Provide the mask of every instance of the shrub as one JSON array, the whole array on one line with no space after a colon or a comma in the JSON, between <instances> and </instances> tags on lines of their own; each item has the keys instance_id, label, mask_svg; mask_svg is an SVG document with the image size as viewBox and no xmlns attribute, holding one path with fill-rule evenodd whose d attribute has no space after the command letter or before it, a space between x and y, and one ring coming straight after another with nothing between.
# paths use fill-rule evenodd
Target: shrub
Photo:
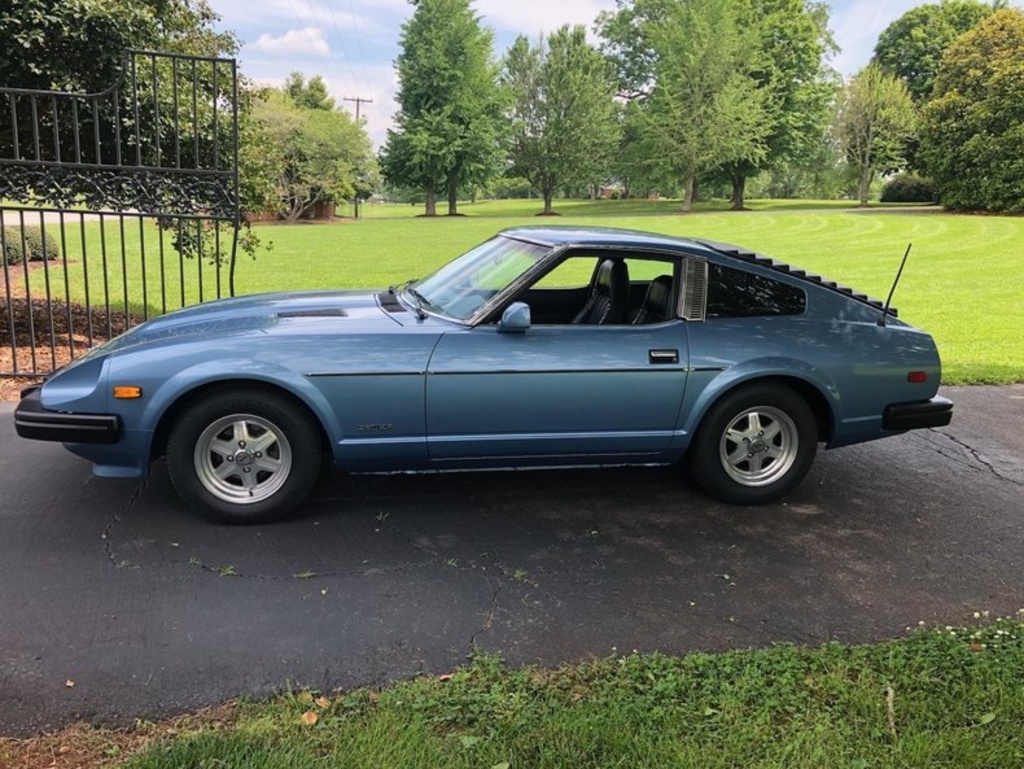
<instances>
[{"instance_id":1,"label":"shrub","mask_svg":"<svg viewBox=\"0 0 1024 769\"><path fill-rule=\"evenodd\" d=\"M938 198L936 187L932 181L909 173L901 173L886 182L882 190L880 198L881 202L920 203L936 202Z\"/></svg>"},{"instance_id":2,"label":"shrub","mask_svg":"<svg viewBox=\"0 0 1024 769\"><path fill-rule=\"evenodd\" d=\"M56 240L51 233L47 231L45 237L45 250L43 232L39 226L27 226L23 229L15 226L8 226L3 229L2 252L3 259L9 264L21 263L26 253L29 261L53 260L57 259L59 255L59 247Z\"/></svg>"}]
</instances>

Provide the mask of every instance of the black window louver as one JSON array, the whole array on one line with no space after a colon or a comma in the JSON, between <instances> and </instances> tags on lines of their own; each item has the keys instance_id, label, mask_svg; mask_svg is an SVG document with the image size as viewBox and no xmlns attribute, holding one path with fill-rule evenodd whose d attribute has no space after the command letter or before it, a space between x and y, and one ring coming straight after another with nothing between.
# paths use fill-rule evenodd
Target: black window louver
<instances>
[{"instance_id":1,"label":"black window louver","mask_svg":"<svg viewBox=\"0 0 1024 769\"><path fill-rule=\"evenodd\" d=\"M736 247L711 241L696 240L696 242L718 253L789 275L805 281L819 285L841 294L852 298L882 311L885 305L882 301L831 280L805 270L793 267L785 263L760 254ZM889 307L888 314L894 317L899 316L895 307Z\"/></svg>"}]
</instances>

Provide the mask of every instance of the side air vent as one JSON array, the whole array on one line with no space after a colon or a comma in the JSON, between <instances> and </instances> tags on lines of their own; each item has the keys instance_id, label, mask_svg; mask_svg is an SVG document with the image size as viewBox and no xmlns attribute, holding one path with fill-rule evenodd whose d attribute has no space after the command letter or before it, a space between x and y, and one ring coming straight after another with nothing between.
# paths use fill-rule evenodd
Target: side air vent
<instances>
[{"instance_id":1,"label":"side air vent","mask_svg":"<svg viewBox=\"0 0 1024 769\"><path fill-rule=\"evenodd\" d=\"M277 318L299 318L308 317L312 318L323 317L347 317L347 312L341 308L322 308L318 309L300 310L286 311L277 313Z\"/></svg>"},{"instance_id":2,"label":"side air vent","mask_svg":"<svg viewBox=\"0 0 1024 769\"><path fill-rule=\"evenodd\" d=\"M836 292L855 299L881 311L884 307L884 303L880 300L859 292L818 275L756 253L730 245L709 241L697 240L699 244L724 255L759 265L824 287ZM890 307L887 313L894 317L898 315L896 308Z\"/></svg>"},{"instance_id":3,"label":"side air vent","mask_svg":"<svg viewBox=\"0 0 1024 769\"><path fill-rule=\"evenodd\" d=\"M389 313L405 312L407 311L404 305L401 304L395 294L390 291L383 291L377 294L377 299L382 309Z\"/></svg>"},{"instance_id":4,"label":"side air vent","mask_svg":"<svg viewBox=\"0 0 1024 769\"><path fill-rule=\"evenodd\" d=\"M706 306L708 265L705 259L689 258L684 263L682 316L689 321L701 321L705 319Z\"/></svg>"}]
</instances>

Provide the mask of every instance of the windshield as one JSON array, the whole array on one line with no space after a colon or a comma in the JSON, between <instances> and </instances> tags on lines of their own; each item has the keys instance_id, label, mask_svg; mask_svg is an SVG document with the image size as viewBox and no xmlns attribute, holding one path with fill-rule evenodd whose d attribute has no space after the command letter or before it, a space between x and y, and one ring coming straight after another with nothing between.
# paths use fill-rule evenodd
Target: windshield
<instances>
[{"instance_id":1,"label":"windshield","mask_svg":"<svg viewBox=\"0 0 1024 769\"><path fill-rule=\"evenodd\" d=\"M426 278L413 284L407 291L413 296L412 303L422 307L461 320L466 320L487 301L504 290L535 265L550 251L548 247L527 243L499 235L454 260Z\"/></svg>"}]
</instances>

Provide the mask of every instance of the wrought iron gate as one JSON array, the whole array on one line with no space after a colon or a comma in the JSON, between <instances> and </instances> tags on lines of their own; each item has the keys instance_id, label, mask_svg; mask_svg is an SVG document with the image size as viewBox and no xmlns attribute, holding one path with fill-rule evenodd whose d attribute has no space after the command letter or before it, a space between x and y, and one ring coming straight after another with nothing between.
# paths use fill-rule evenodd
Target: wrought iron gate
<instances>
[{"instance_id":1,"label":"wrought iron gate","mask_svg":"<svg viewBox=\"0 0 1024 769\"><path fill-rule=\"evenodd\" d=\"M132 50L117 81L101 93L85 94L0 87L0 256L2 285L0 315L0 377L44 376L91 346L151 317L188 304L234 294L234 269L240 219L238 161L238 105L237 72L234 60Z\"/></svg>"}]
</instances>

